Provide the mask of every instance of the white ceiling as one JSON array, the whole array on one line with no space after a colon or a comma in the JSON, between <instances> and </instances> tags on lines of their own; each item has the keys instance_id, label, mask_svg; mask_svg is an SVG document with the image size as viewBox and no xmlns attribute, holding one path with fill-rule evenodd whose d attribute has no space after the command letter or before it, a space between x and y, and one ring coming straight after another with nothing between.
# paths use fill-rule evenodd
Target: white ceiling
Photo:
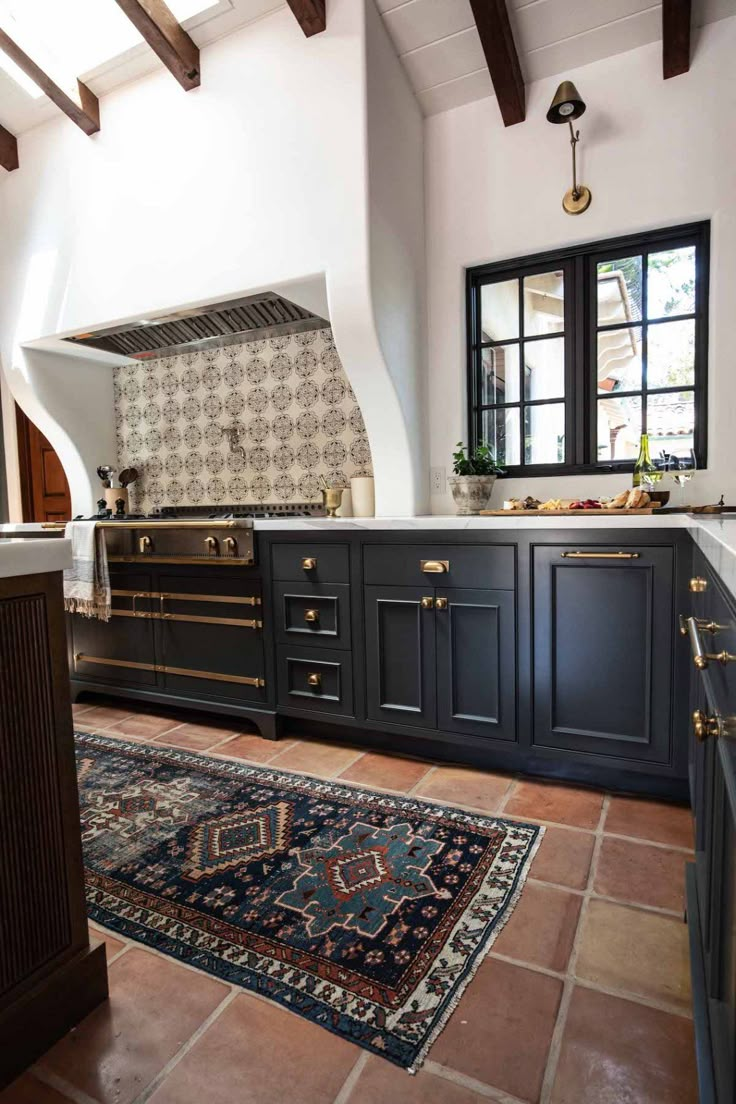
<instances>
[{"instance_id":1,"label":"white ceiling","mask_svg":"<svg viewBox=\"0 0 736 1104\"><path fill-rule=\"evenodd\" d=\"M189 33L197 45L201 47L284 5L281 0L203 0L200 13L182 21L182 25ZM126 47L131 42L136 43L93 69L77 74L98 97L129 81L162 68L162 64L130 24L131 33L124 39ZM0 68L0 123L15 136L51 118L58 116L58 110L45 95L33 95L18 84ZM75 5L63 0L67 12L66 21L73 25ZM115 0L94 0L94 3L111 7L120 15ZM37 0L21 0L30 9ZM0 16L3 11L4 0L0 0ZM84 35L85 31L83 23L79 34ZM94 32L87 27L87 34L91 36ZM12 33L8 23L7 31Z\"/></svg>"},{"instance_id":2,"label":"white ceiling","mask_svg":"<svg viewBox=\"0 0 736 1104\"><path fill-rule=\"evenodd\" d=\"M661 39L661 4L645 0L506 0L525 82L566 72L574 68ZM375 0L425 114L433 114L494 94L469 0ZM693 23L697 26L736 14L736 0L693 0Z\"/></svg>"}]
</instances>

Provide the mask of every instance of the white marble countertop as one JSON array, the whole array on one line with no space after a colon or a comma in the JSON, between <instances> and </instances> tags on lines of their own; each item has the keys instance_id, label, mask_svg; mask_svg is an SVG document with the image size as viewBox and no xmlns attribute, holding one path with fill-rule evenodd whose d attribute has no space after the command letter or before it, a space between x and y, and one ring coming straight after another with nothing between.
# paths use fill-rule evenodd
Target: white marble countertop
<instances>
[{"instance_id":1,"label":"white marble countertop","mask_svg":"<svg viewBox=\"0 0 736 1104\"><path fill-rule=\"evenodd\" d=\"M574 516L526 516L521 512L509 512L508 517L459 516L455 515L421 515L409 517L289 518L258 519L253 522L255 531L292 531L299 529L332 531L381 530L409 531L414 530L480 530L489 531L503 529L517 530L538 529L592 529L688 528L695 519L683 514L652 515Z\"/></svg>"},{"instance_id":2,"label":"white marble countertop","mask_svg":"<svg viewBox=\"0 0 736 1104\"><path fill-rule=\"evenodd\" d=\"M37 539L7 538L0 541L0 578L27 575L62 570L72 565L71 541L58 538L45 540Z\"/></svg>"}]
</instances>

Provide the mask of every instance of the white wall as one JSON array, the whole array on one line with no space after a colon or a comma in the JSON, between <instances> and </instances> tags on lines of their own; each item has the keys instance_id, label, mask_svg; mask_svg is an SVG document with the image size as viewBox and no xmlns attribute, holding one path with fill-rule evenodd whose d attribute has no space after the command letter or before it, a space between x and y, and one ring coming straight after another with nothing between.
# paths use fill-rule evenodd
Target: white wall
<instances>
[{"instance_id":1,"label":"white wall","mask_svg":"<svg viewBox=\"0 0 736 1104\"><path fill-rule=\"evenodd\" d=\"M698 35L690 73L664 82L661 76L661 44L655 44L563 74L575 81L589 108L580 121L580 179L593 190L593 203L587 213L573 218L562 211L560 202L570 178L570 150L566 132L547 123L545 115L559 78L541 81L527 87L527 120L504 129L495 99L481 100L425 120L427 219L428 322L430 463L450 470L452 445L466 437L464 267L581 242L707 218L712 220L708 470L692 484L693 499L708 503L724 492L728 501L736 502L736 471L733 449L736 420L736 371L733 365L736 324L736 152L734 120L736 116L736 18L711 25ZM615 492L629 482L625 475L499 481L493 503L515 494L568 497ZM433 512L452 512L451 498L447 494L432 497Z\"/></svg>"},{"instance_id":2,"label":"white wall","mask_svg":"<svg viewBox=\"0 0 736 1104\"><path fill-rule=\"evenodd\" d=\"M54 352L46 363L42 401L23 348L38 338L96 328L174 308L219 300L323 273L337 347L363 411L374 456L378 513L411 513L421 502L414 457L421 452L422 426L416 412L417 336L402 345L379 339L386 305L373 303L373 290L386 279L394 289L391 311L414 313L424 288L414 251L407 267L400 258L406 248L416 251L416 219L391 256L369 256L368 106L366 88L366 0L331 0L327 32L306 40L291 12L285 8L203 49L201 88L185 94L166 70L142 79L102 98L102 131L90 140L63 117L26 133L19 143L21 168L1 179L0 360L11 390L59 451L72 485L74 511L90 511L97 496L94 466L104 458L94 418L112 418L109 366L98 366L99 382L79 386L67 360ZM417 113L412 144L396 154L395 171L422 179L421 123ZM406 83L380 104L384 113L417 111ZM84 417L69 420L67 400L71 391ZM397 290L395 272L410 272L409 285Z\"/></svg>"}]
</instances>

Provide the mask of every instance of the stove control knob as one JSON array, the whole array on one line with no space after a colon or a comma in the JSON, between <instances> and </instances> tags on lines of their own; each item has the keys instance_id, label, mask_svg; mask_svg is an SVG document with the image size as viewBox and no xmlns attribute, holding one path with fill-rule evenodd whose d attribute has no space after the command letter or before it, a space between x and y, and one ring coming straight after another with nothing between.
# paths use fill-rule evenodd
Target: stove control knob
<instances>
[{"instance_id":1,"label":"stove control knob","mask_svg":"<svg viewBox=\"0 0 736 1104\"><path fill-rule=\"evenodd\" d=\"M205 537L205 546L207 550L207 554L210 556L215 556L219 555L219 543L216 537L210 536Z\"/></svg>"}]
</instances>

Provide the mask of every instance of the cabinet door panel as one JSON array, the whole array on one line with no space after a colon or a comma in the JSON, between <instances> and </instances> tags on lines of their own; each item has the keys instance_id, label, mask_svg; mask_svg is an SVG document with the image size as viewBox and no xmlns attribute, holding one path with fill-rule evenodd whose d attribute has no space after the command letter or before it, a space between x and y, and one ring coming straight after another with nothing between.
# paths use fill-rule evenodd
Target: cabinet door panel
<instances>
[{"instance_id":1,"label":"cabinet door panel","mask_svg":"<svg viewBox=\"0 0 736 1104\"><path fill-rule=\"evenodd\" d=\"M69 614L69 625L72 636L73 674L86 678L152 687L158 682L155 671L154 622L148 617L156 605L151 597L153 584L152 576L145 574L116 574L111 574L112 616L109 622L74 614Z\"/></svg>"},{"instance_id":2,"label":"cabinet door panel","mask_svg":"<svg viewBox=\"0 0 736 1104\"><path fill-rule=\"evenodd\" d=\"M709 889L709 944L705 955L709 1003L709 1015L718 1101L733 1101L736 1088L736 1068L734 1050L736 1022L736 810L733 803L736 798L736 775L733 768L736 749L730 741L721 740L717 743L715 752L710 861L712 865Z\"/></svg>"},{"instance_id":3,"label":"cabinet door panel","mask_svg":"<svg viewBox=\"0 0 736 1104\"><path fill-rule=\"evenodd\" d=\"M536 745L617 758L667 764L671 759L671 674L674 624L672 586L673 552L671 548L638 549L637 558L622 560L601 558L575 559L563 557L564 546L534 548L534 741ZM590 548L587 553L616 551Z\"/></svg>"},{"instance_id":4,"label":"cabinet door panel","mask_svg":"<svg viewBox=\"0 0 736 1104\"><path fill-rule=\"evenodd\" d=\"M447 599L447 608L436 608L438 727L443 730L507 740L515 740L516 653L514 593L506 591L464 590L437 592L437 599Z\"/></svg>"},{"instance_id":5,"label":"cabinet door panel","mask_svg":"<svg viewBox=\"0 0 736 1104\"><path fill-rule=\"evenodd\" d=\"M435 610L421 608L422 597L435 595L433 589L369 586L364 588L366 613L367 716L372 719L432 728L436 726L435 630Z\"/></svg>"}]
</instances>

